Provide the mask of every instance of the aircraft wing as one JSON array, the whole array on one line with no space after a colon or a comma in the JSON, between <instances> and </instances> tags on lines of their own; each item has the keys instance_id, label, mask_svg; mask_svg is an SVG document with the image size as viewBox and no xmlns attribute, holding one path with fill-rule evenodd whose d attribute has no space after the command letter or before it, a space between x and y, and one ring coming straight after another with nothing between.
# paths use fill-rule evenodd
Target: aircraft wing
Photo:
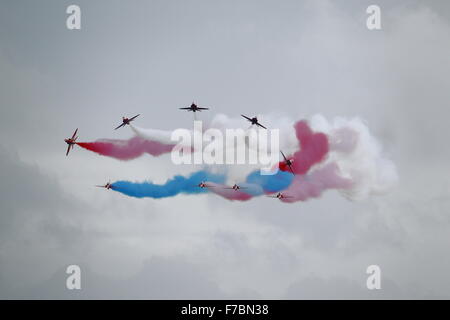
<instances>
[{"instance_id":1,"label":"aircraft wing","mask_svg":"<svg viewBox=\"0 0 450 320\"><path fill-rule=\"evenodd\" d=\"M73 134L72 138L73 140L76 136L78 129L78 127Z\"/></svg>"},{"instance_id":2,"label":"aircraft wing","mask_svg":"<svg viewBox=\"0 0 450 320\"><path fill-rule=\"evenodd\" d=\"M131 121L138 117L140 114L137 114L137 115L133 117L130 119L128 120Z\"/></svg>"},{"instance_id":3,"label":"aircraft wing","mask_svg":"<svg viewBox=\"0 0 450 320\"><path fill-rule=\"evenodd\" d=\"M196 108L199 110L209 110L209 108L201 107Z\"/></svg>"},{"instance_id":4,"label":"aircraft wing","mask_svg":"<svg viewBox=\"0 0 450 320\"><path fill-rule=\"evenodd\" d=\"M287 159L284 153L280 150L280 152L282 155L285 161L287 161Z\"/></svg>"},{"instance_id":5,"label":"aircraft wing","mask_svg":"<svg viewBox=\"0 0 450 320\"><path fill-rule=\"evenodd\" d=\"M251 122L252 120L252 119L246 116L241 114L241 116L245 118L246 119Z\"/></svg>"},{"instance_id":6,"label":"aircraft wing","mask_svg":"<svg viewBox=\"0 0 450 320\"><path fill-rule=\"evenodd\" d=\"M256 123L256 125L265 129L267 129L267 128L259 123Z\"/></svg>"},{"instance_id":7,"label":"aircraft wing","mask_svg":"<svg viewBox=\"0 0 450 320\"><path fill-rule=\"evenodd\" d=\"M182 108L178 108L181 110L192 110L192 108L190 107L186 107Z\"/></svg>"},{"instance_id":8,"label":"aircraft wing","mask_svg":"<svg viewBox=\"0 0 450 320\"><path fill-rule=\"evenodd\" d=\"M114 129L115 130L116 130L124 126L126 124L124 123L121 124Z\"/></svg>"},{"instance_id":9,"label":"aircraft wing","mask_svg":"<svg viewBox=\"0 0 450 320\"><path fill-rule=\"evenodd\" d=\"M289 169L293 175L294 174L295 174L293 170L291 165L288 165Z\"/></svg>"},{"instance_id":10,"label":"aircraft wing","mask_svg":"<svg viewBox=\"0 0 450 320\"><path fill-rule=\"evenodd\" d=\"M68 145L67 152L66 151L66 155L67 157L70 151L71 145Z\"/></svg>"}]
</instances>

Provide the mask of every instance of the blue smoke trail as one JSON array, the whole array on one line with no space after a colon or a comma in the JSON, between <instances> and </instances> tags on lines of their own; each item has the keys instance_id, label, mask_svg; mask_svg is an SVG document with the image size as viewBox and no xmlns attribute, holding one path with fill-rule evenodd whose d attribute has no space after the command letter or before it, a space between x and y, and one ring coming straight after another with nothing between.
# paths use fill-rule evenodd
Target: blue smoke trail
<instances>
[{"instance_id":1,"label":"blue smoke trail","mask_svg":"<svg viewBox=\"0 0 450 320\"><path fill-rule=\"evenodd\" d=\"M117 181L112 184L112 190L117 191L129 196L140 198L146 197L155 198L162 198L175 196L180 193L191 194L195 194L208 192L208 188L200 188L196 186L202 181L209 182L213 182L219 184L224 184L226 177L222 174L213 174L203 170L191 174L189 177L177 176L169 180L164 184L160 185L149 182L137 183L126 181ZM294 177L290 172L280 171L273 175L261 175L259 169L248 175L245 183L240 185L246 188L241 191L254 196L259 196L268 193L279 192L289 187Z\"/></svg>"},{"instance_id":2,"label":"blue smoke trail","mask_svg":"<svg viewBox=\"0 0 450 320\"><path fill-rule=\"evenodd\" d=\"M147 197L156 198L162 198L175 196L180 193L191 194L195 194L208 192L208 188L201 188L196 186L203 181L207 181L217 183L224 183L225 179L225 176L220 174L213 174L203 170L191 174L189 177L177 176L169 180L164 184L160 185L149 182L137 183L126 181L117 181L112 184L112 190L117 191L129 196L139 198Z\"/></svg>"},{"instance_id":3,"label":"blue smoke trail","mask_svg":"<svg viewBox=\"0 0 450 320\"><path fill-rule=\"evenodd\" d=\"M247 176L246 181L247 182L242 185L247 187L247 189L243 191L254 196L261 195L265 193L272 193L281 191L287 189L292 182L294 175L290 172L278 170L276 174L272 175L261 175L259 170L258 170L251 173Z\"/></svg>"}]
</instances>

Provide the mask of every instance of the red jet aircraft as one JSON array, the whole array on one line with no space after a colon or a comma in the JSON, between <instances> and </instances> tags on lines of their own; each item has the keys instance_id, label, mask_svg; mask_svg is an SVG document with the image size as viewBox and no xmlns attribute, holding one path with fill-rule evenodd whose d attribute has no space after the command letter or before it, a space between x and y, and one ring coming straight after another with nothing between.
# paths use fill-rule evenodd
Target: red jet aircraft
<instances>
[{"instance_id":1,"label":"red jet aircraft","mask_svg":"<svg viewBox=\"0 0 450 320\"><path fill-rule=\"evenodd\" d=\"M64 141L68 144L67 153L66 151L66 156L68 155L71 149L73 149L74 145L76 144L76 140L78 137L76 136L78 129L78 127L73 134L71 138L64 139Z\"/></svg>"},{"instance_id":2,"label":"red jet aircraft","mask_svg":"<svg viewBox=\"0 0 450 320\"><path fill-rule=\"evenodd\" d=\"M281 199L288 198L294 198L291 196L286 196L280 192L275 195L268 195L268 197Z\"/></svg>"},{"instance_id":3,"label":"red jet aircraft","mask_svg":"<svg viewBox=\"0 0 450 320\"><path fill-rule=\"evenodd\" d=\"M236 184L235 184L231 187L223 187L226 189L231 189L237 191L241 189L246 189L246 187L241 187Z\"/></svg>"},{"instance_id":4,"label":"red jet aircraft","mask_svg":"<svg viewBox=\"0 0 450 320\"><path fill-rule=\"evenodd\" d=\"M267 128L259 123L257 118L256 116L252 118L246 116L241 114L241 116L248 120L252 125L256 125L265 129L267 129Z\"/></svg>"},{"instance_id":5,"label":"red jet aircraft","mask_svg":"<svg viewBox=\"0 0 450 320\"><path fill-rule=\"evenodd\" d=\"M108 190L112 188L112 186L110 182L109 182L104 185L96 185L96 187L104 188Z\"/></svg>"},{"instance_id":6,"label":"red jet aircraft","mask_svg":"<svg viewBox=\"0 0 450 320\"><path fill-rule=\"evenodd\" d=\"M189 111L196 112L198 111L199 112L203 110L209 110L209 108L199 107L193 102L190 106L191 107L179 108L181 110L187 110L189 113Z\"/></svg>"},{"instance_id":7,"label":"red jet aircraft","mask_svg":"<svg viewBox=\"0 0 450 320\"><path fill-rule=\"evenodd\" d=\"M129 118L123 117L122 122L122 124L121 124L114 129L116 130L126 125L129 125L131 121L132 121L140 115L141 114L139 114L131 118Z\"/></svg>"},{"instance_id":8,"label":"red jet aircraft","mask_svg":"<svg viewBox=\"0 0 450 320\"><path fill-rule=\"evenodd\" d=\"M215 186L208 185L206 182L203 181L201 182L197 185L196 186L196 187L205 188L210 188Z\"/></svg>"},{"instance_id":9,"label":"red jet aircraft","mask_svg":"<svg viewBox=\"0 0 450 320\"><path fill-rule=\"evenodd\" d=\"M280 150L281 153L284 159L284 164L288 166L290 171L291 171L292 174L294 174L292 167L293 160L286 158L286 157L282 151Z\"/></svg>"}]
</instances>

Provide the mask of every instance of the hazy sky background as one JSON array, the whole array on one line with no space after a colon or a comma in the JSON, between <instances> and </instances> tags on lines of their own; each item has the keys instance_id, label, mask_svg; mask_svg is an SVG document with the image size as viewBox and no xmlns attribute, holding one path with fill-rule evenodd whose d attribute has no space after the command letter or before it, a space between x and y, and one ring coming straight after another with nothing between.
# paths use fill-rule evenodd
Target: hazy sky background
<instances>
[{"instance_id":1,"label":"hazy sky background","mask_svg":"<svg viewBox=\"0 0 450 320\"><path fill-rule=\"evenodd\" d=\"M435 298L450 298L450 201L448 133L448 104L450 96L450 3L446 1L132 1L0 1L0 298ZM230 202L214 195L180 196L159 200L129 198L117 193L95 188L95 184L118 179L163 181L172 175L190 170L173 166L167 155L156 158L144 156L129 163L99 156L76 147L66 158L64 140L78 127L81 142L102 138L130 138L130 129L112 130L122 116L140 113L139 126L170 130L191 125L192 115L177 110L194 100L213 109L201 117L206 120L218 112L229 115L279 113L297 119L319 113L330 119L336 116L362 117L397 166L401 181L390 194L351 203L333 191L305 203L284 204L269 198L258 198L244 203ZM65 268L72 263L82 268L82 291L65 290ZM378 264L382 271L382 290L376 292L365 289L367 265ZM382 9L382 31L369 31L366 27L366 7L377 3ZM66 30L66 7L77 3L82 9L82 30Z\"/></svg>"}]
</instances>

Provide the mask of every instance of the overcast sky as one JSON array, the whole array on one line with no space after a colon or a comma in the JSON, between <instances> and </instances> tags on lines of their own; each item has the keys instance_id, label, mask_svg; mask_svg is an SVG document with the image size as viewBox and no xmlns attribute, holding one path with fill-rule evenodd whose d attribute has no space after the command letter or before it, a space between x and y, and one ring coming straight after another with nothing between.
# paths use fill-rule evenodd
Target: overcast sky
<instances>
[{"instance_id":1,"label":"overcast sky","mask_svg":"<svg viewBox=\"0 0 450 320\"><path fill-rule=\"evenodd\" d=\"M190 1L13 1L0 0L0 298L384 298L450 298L450 179L448 139L448 104L450 97L450 4L447 0L421 1ZM117 193L91 187L110 179L149 180L160 182L175 174L188 172L171 164L167 155L156 158L146 156L126 163L77 148L66 158L64 140L78 127L82 142L101 138L131 138L131 129L112 130L122 116L140 113L139 126L169 130L190 125L191 116L177 111L194 100L213 109L202 117L207 120L215 114L263 114L276 111L297 120L318 113L330 119L339 116L363 118L399 171L399 185L388 194L352 203L331 190L318 199L288 204L263 197L243 203L230 202L213 195L181 196L159 200L129 198ZM65 290L65 268L72 263L82 268L82 291ZM373 263L382 267L382 290L366 290L366 268ZM366 28L366 7L372 3L381 6L382 30L370 31ZM82 30L70 31L66 28L66 7L78 3L82 12Z\"/></svg>"}]
</instances>

